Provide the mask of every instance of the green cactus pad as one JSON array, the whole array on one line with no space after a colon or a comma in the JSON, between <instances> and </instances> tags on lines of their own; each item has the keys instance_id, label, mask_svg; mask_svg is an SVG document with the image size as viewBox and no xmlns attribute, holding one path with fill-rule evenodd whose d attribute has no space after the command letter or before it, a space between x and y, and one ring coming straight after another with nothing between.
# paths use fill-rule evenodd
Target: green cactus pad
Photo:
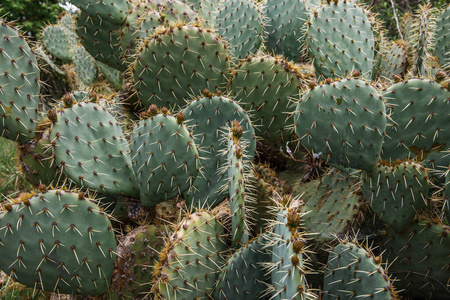
<instances>
[{"instance_id":1,"label":"green cactus pad","mask_svg":"<svg viewBox=\"0 0 450 300\"><path fill-rule=\"evenodd\" d=\"M338 77L351 75L354 70L359 71L362 76L368 79L372 77L372 73L374 54L374 37L370 22L364 10L352 1L346 0L332 1L328 4L324 4L314 11L309 21L308 26L306 41L310 57L313 61L316 68L317 77L322 76L326 78L331 77Z\"/></svg>"},{"instance_id":2,"label":"green cactus pad","mask_svg":"<svg viewBox=\"0 0 450 300\"><path fill-rule=\"evenodd\" d=\"M314 154L327 161L347 167L369 171L375 169L381 150L386 123L385 106L383 101L376 89L363 80L357 79L344 79L328 84L319 85L304 95L297 106L294 118L296 133L305 147Z\"/></svg>"},{"instance_id":3,"label":"green cactus pad","mask_svg":"<svg viewBox=\"0 0 450 300\"><path fill-rule=\"evenodd\" d=\"M243 157L245 146L239 141L240 137L232 131L237 129L243 130L239 124L235 125L238 122L233 122L233 124L228 135L227 140L228 147L227 156L228 185L231 217L232 225L231 229L232 239L232 246L238 248L248 242L249 238L249 225L246 208L246 203L248 200L246 196L246 186L248 182L246 174L246 168ZM240 136L243 133L239 133Z\"/></svg>"},{"instance_id":4,"label":"green cactus pad","mask_svg":"<svg viewBox=\"0 0 450 300\"><path fill-rule=\"evenodd\" d=\"M81 43L85 48L87 52L97 60L121 71L125 71L127 68L126 61L122 59L123 55L123 50L120 45L121 35L120 37L121 26L107 21L106 19L101 19L96 16L91 16L82 11L77 16L77 27L76 31Z\"/></svg>"},{"instance_id":5,"label":"green cactus pad","mask_svg":"<svg viewBox=\"0 0 450 300\"><path fill-rule=\"evenodd\" d=\"M428 155L432 152L443 150L441 149L450 139L449 132L445 129L450 122L450 114L446 113L449 109L450 105L450 92L443 88L442 85L433 81L424 79L412 79L407 81L394 84L384 91L383 96L386 100L387 110L390 117L390 121L386 129L386 137L384 141L381 159L389 161L393 161L400 159L414 158L420 161L426 160Z\"/></svg>"},{"instance_id":6,"label":"green cactus pad","mask_svg":"<svg viewBox=\"0 0 450 300\"><path fill-rule=\"evenodd\" d=\"M83 46L79 45L74 50L73 60L74 66L75 71L79 79L85 84L89 86L93 84L97 77L97 67L94 58L87 52Z\"/></svg>"},{"instance_id":7,"label":"green cactus pad","mask_svg":"<svg viewBox=\"0 0 450 300\"><path fill-rule=\"evenodd\" d=\"M443 198L443 206L444 206L443 210L443 214L449 224L450 224L450 172L447 172L446 176L445 177L445 181L443 190L442 194Z\"/></svg>"},{"instance_id":8,"label":"green cactus pad","mask_svg":"<svg viewBox=\"0 0 450 300\"><path fill-rule=\"evenodd\" d=\"M197 13L194 11L187 5L181 1L177 0L148 0L147 4L150 9L157 12L161 15L164 15L164 19L166 24L179 22L188 23L192 21L197 21L198 17Z\"/></svg>"},{"instance_id":9,"label":"green cactus pad","mask_svg":"<svg viewBox=\"0 0 450 300\"><path fill-rule=\"evenodd\" d=\"M116 295L121 299L133 298L139 295L145 295L151 287L151 280L154 267L158 260L159 253L162 249L166 238L168 238L168 232L165 227L154 225L142 225L127 234L119 244L117 251L117 257L115 270L112 277L111 286L112 293Z\"/></svg>"},{"instance_id":10,"label":"green cactus pad","mask_svg":"<svg viewBox=\"0 0 450 300\"><path fill-rule=\"evenodd\" d=\"M383 51L382 55L381 68L381 76L388 79L392 80L397 75L403 78L406 73L408 65L408 58L407 47L405 42L401 40L396 40L398 41L390 42L389 47Z\"/></svg>"},{"instance_id":11,"label":"green cactus pad","mask_svg":"<svg viewBox=\"0 0 450 300\"><path fill-rule=\"evenodd\" d=\"M55 57L61 59L65 61L70 61L74 54L74 50L77 43L77 38L75 33L70 31L64 27L59 25L50 25L45 28L43 32L42 41L43 44L47 50L49 52Z\"/></svg>"},{"instance_id":12,"label":"green cactus pad","mask_svg":"<svg viewBox=\"0 0 450 300\"><path fill-rule=\"evenodd\" d=\"M107 110L93 103L78 102L73 107L58 111L58 119L52 127L50 138L54 146L53 150L55 155L56 161L62 170L80 187L86 187L100 192L112 194L135 196L139 195L138 189L133 178L134 174L132 168L131 159L128 153L128 145L120 126Z\"/></svg>"},{"instance_id":13,"label":"green cactus pad","mask_svg":"<svg viewBox=\"0 0 450 300\"><path fill-rule=\"evenodd\" d=\"M450 36L449 32L450 28L450 5L441 12L437 19L436 26L436 33L435 40L436 38L435 47L435 51L441 65L446 67L448 70L450 67Z\"/></svg>"},{"instance_id":14,"label":"green cactus pad","mask_svg":"<svg viewBox=\"0 0 450 300\"><path fill-rule=\"evenodd\" d=\"M97 18L106 22L109 22L117 25L121 25L125 20L127 16L128 6L127 0L96 1L86 0L70 0L71 3L76 6L84 13Z\"/></svg>"},{"instance_id":15,"label":"green cactus pad","mask_svg":"<svg viewBox=\"0 0 450 300\"><path fill-rule=\"evenodd\" d=\"M237 59L245 58L246 55L255 53L259 48L261 43L263 31L263 26L262 15L257 4L250 0L227 0L221 5L216 21L216 27L218 34L224 38L228 42L232 52Z\"/></svg>"},{"instance_id":16,"label":"green cactus pad","mask_svg":"<svg viewBox=\"0 0 450 300\"><path fill-rule=\"evenodd\" d=\"M369 203L374 211L380 218L384 222L392 228L399 230L404 229L415 216L416 212L426 208L427 204L426 196L428 195L429 186L427 172L420 164L413 162L404 162L393 166L379 165L377 169L372 172L364 172L362 176L362 190L364 197Z\"/></svg>"},{"instance_id":17,"label":"green cactus pad","mask_svg":"<svg viewBox=\"0 0 450 300\"><path fill-rule=\"evenodd\" d=\"M95 61L95 64L98 69L105 77L109 82L111 82L116 90L122 90L123 80L123 78L121 72L116 69L110 67L105 64L104 64L99 61Z\"/></svg>"},{"instance_id":18,"label":"green cactus pad","mask_svg":"<svg viewBox=\"0 0 450 300\"><path fill-rule=\"evenodd\" d=\"M141 201L144 205L152 206L186 192L192 185L198 173L198 152L193 138L184 124L171 115L165 114L157 114L147 119L143 119L135 126L130 140L133 169L136 174L136 180L140 191Z\"/></svg>"},{"instance_id":19,"label":"green cactus pad","mask_svg":"<svg viewBox=\"0 0 450 300\"><path fill-rule=\"evenodd\" d=\"M200 27L180 25L175 27L162 28L149 39L145 39L141 44L137 52L137 59L132 69L134 84L140 100L144 106L149 107L151 103L172 108L183 105L186 99L200 96L203 89L208 89L212 91L223 88L227 81L229 64L226 47L219 37L209 30Z\"/></svg>"},{"instance_id":20,"label":"green cactus pad","mask_svg":"<svg viewBox=\"0 0 450 300\"><path fill-rule=\"evenodd\" d=\"M448 285L448 281L450 277L449 260L450 238L450 227L430 220L421 220L412 222L402 231L389 230L383 240L382 249L386 249L383 255L390 262L389 271L392 275L396 277L396 288L404 291L399 295L406 296L411 296L421 299L449 299L450 295L450 290Z\"/></svg>"},{"instance_id":21,"label":"green cactus pad","mask_svg":"<svg viewBox=\"0 0 450 300\"><path fill-rule=\"evenodd\" d=\"M0 74L2 74L0 81L0 136L22 143L29 141L34 137L38 119L38 114L37 110L39 102L40 86L40 72L35 55L31 50L25 39L19 32L3 19L0 19L0 55Z\"/></svg>"},{"instance_id":22,"label":"green cactus pad","mask_svg":"<svg viewBox=\"0 0 450 300\"><path fill-rule=\"evenodd\" d=\"M413 72L416 77L424 76L426 71L426 65L427 57L429 54L433 37L435 18L433 15L433 9L431 8L431 4L423 4L425 5L420 5L417 14L418 24L414 24L413 29L415 29L412 42L414 43L413 46L416 50L414 62L414 68Z\"/></svg>"},{"instance_id":23,"label":"green cactus pad","mask_svg":"<svg viewBox=\"0 0 450 300\"><path fill-rule=\"evenodd\" d=\"M264 249L265 243L264 236L260 235L236 251L232 255L225 264L219 276L218 283L215 289L214 295L214 299L239 299L254 300L261 299L266 288L266 283L270 281L269 277L263 266L267 262L271 261L272 257L268 249Z\"/></svg>"},{"instance_id":24,"label":"green cactus pad","mask_svg":"<svg viewBox=\"0 0 450 300\"><path fill-rule=\"evenodd\" d=\"M64 13L59 19L58 24L64 27L68 30L72 32L75 32L76 27L76 23L75 19L72 14L68 13Z\"/></svg>"},{"instance_id":25,"label":"green cactus pad","mask_svg":"<svg viewBox=\"0 0 450 300\"><path fill-rule=\"evenodd\" d=\"M300 201L288 195L284 195L276 204L276 218L271 223L272 232L266 235L266 248L270 249L272 253L272 260L267 266L271 276L271 286L268 290L272 293L271 299L281 300L282 299L298 299L305 300L312 296L308 290L308 286L306 282L307 262L308 258L307 253L307 242L305 234L299 232L302 224L303 213L299 213L299 207Z\"/></svg>"},{"instance_id":26,"label":"green cactus pad","mask_svg":"<svg viewBox=\"0 0 450 300\"><path fill-rule=\"evenodd\" d=\"M216 18L219 11L220 6L226 1L224 0L184 0L183 2L191 6L193 10L197 12L202 21L204 21L206 26L210 28L214 28L216 24Z\"/></svg>"},{"instance_id":27,"label":"green cactus pad","mask_svg":"<svg viewBox=\"0 0 450 300\"><path fill-rule=\"evenodd\" d=\"M159 13L155 11L148 11L138 20L139 28L139 37L140 39L144 39L147 37L151 37L155 32L157 27L166 25L165 20L160 13Z\"/></svg>"},{"instance_id":28,"label":"green cactus pad","mask_svg":"<svg viewBox=\"0 0 450 300\"><path fill-rule=\"evenodd\" d=\"M310 232L316 233L311 237L316 241L331 241L335 239L336 235L342 236L349 232L353 225L361 221L358 216L362 215L363 201L359 195L358 176L345 173L333 168L328 171L320 180L311 181L293 188L292 195L301 197L304 203L301 210L306 214L302 218L304 227Z\"/></svg>"},{"instance_id":29,"label":"green cactus pad","mask_svg":"<svg viewBox=\"0 0 450 300\"><path fill-rule=\"evenodd\" d=\"M224 262L220 254L226 250L226 245L223 237L224 229L215 216L206 211L199 211L188 216L181 221L165 246L160 255L160 262L156 265L155 278L152 291L160 298L165 299L177 299L181 298L192 299L207 299L212 293L215 284L219 275L220 267Z\"/></svg>"},{"instance_id":30,"label":"green cactus pad","mask_svg":"<svg viewBox=\"0 0 450 300\"><path fill-rule=\"evenodd\" d=\"M323 299L347 299L351 297L359 298L382 299L397 299L393 290L393 286L385 270L381 264L381 258L375 256L361 246L350 242L340 242L332 251L329 256L324 278Z\"/></svg>"},{"instance_id":31,"label":"green cactus pad","mask_svg":"<svg viewBox=\"0 0 450 300\"><path fill-rule=\"evenodd\" d=\"M305 37L303 28L309 18L310 9L308 1L304 0L285 0L281 1L277 0L269 0L265 2L264 17L269 20L265 26L268 32L267 41L267 47L276 54L282 54L287 60L299 61L303 54L303 49Z\"/></svg>"},{"instance_id":32,"label":"green cactus pad","mask_svg":"<svg viewBox=\"0 0 450 300\"><path fill-rule=\"evenodd\" d=\"M222 132L225 126L231 127L231 122L237 120L244 129L242 140L248 145L245 147L246 161L251 161L255 153L256 142L255 131L247 114L237 103L227 97L217 96L203 97L193 101L183 110L186 117L186 123L191 129L201 156L201 174L199 174L193 184L193 188L186 199L188 207L213 207L220 204L227 196L227 193L221 191L220 187L227 183L227 179L226 170L223 169L226 161L221 154L227 147L223 140Z\"/></svg>"},{"instance_id":33,"label":"green cactus pad","mask_svg":"<svg viewBox=\"0 0 450 300\"><path fill-rule=\"evenodd\" d=\"M51 145L49 138L49 131L44 131L43 133L38 135L30 141L19 145L20 161L21 168L27 179L32 185L36 187L40 184L44 184L47 186L58 186L60 171L52 156Z\"/></svg>"},{"instance_id":34,"label":"green cactus pad","mask_svg":"<svg viewBox=\"0 0 450 300\"><path fill-rule=\"evenodd\" d=\"M114 266L116 243L110 220L96 205L80 194L58 190L50 190L25 199L22 203L11 205L10 210L6 209L0 212L0 229L1 233L0 252L1 257L0 268L15 279L29 287L64 294L82 294L101 295L107 290Z\"/></svg>"},{"instance_id":35,"label":"green cactus pad","mask_svg":"<svg viewBox=\"0 0 450 300\"><path fill-rule=\"evenodd\" d=\"M289 140L291 133L286 127L292 127L293 123L293 119L289 114L293 112L295 108L295 104L298 100L301 87L306 85L306 82L299 71L297 66L282 59L266 55L267 56L259 56L249 57L237 67L230 81L230 88L236 99L252 116L252 122L259 131L257 134L263 137L268 143L280 145L283 140Z\"/></svg>"}]
</instances>

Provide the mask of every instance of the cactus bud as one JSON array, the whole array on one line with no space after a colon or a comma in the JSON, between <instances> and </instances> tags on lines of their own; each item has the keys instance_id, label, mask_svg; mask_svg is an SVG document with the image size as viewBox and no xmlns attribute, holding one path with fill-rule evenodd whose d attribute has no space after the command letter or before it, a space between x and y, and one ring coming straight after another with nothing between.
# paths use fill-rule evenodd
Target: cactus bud
<instances>
[{"instance_id":1,"label":"cactus bud","mask_svg":"<svg viewBox=\"0 0 450 300\"><path fill-rule=\"evenodd\" d=\"M359 78L360 76L360 71L356 70L355 69L352 73L352 77L355 78Z\"/></svg>"},{"instance_id":2,"label":"cactus bud","mask_svg":"<svg viewBox=\"0 0 450 300\"><path fill-rule=\"evenodd\" d=\"M202 92L202 94L206 97L210 98L210 99L212 98L212 94L208 89L204 89Z\"/></svg>"},{"instance_id":3,"label":"cactus bud","mask_svg":"<svg viewBox=\"0 0 450 300\"><path fill-rule=\"evenodd\" d=\"M49 111L48 109L47 116L49 119L53 124L56 123L58 118L57 115L56 111L54 109L50 109Z\"/></svg>"},{"instance_id":4,"label":"cactus bud","mask_svg":"<svg viewBox=\"0 0 450 300\"><path fill-rule=\"evenodd\" d=\"M437 71L439 72L436 72L435 77L436 82L441 83L446 77L446 76L445 72L441 71Z\"/></svg>"},{"instance_id":5,"label":"cactus bud","mask_svg":"<svg viewBox=\"0 0 450 300\"><path fill-rule=\"evenodd\" d=\"M64 107L68 108L72 107L74 103L74 100L71 94L67 93L62 97L62 100Z\"/></svg>"},{"instance_id":6,"label":"cactus bud","mask_svg":"<svg viewBox=\"0 0 450 300\"><path fill-rule=\"evenodd\" d=\"M239 147L235 150L235 156L239 159L241 159L243 155L242 149Z\"/></svg>"},{"instance_id":7,"label":"cactus bud","mask_svg":"<svg viewBox=\"0 0 450 300\"><path fill-rule=\"evenodd\" d=\"M158 114L158 109L156 105L155 104L151 104L147 112L147 114L151 117L157 114Z\"/></svg>"},{"instance_id":8,"label":"cactus bud","mask_svg":"<svg viewBox=\"0 0 450 300\"><path fill-rule=\"evenodd\" d=\"M402 81L403 79L402 80L402 75L400 74L396 74L398 75L394 75L394 82L397 83Z\"/></svg>"},{"instance_id":9,"label":"cactus bud","mask_svg":"<svg viewBox=\"0 0 450 300\"><path fill-rule=\"evenodd\" d=\"M296 255L291 258L292 265L297 266L299 265L300 261L298 257L298 255L297 257Z\"/></svg>"},{"instance_id":10,"label":"cactus bud","mask_svg":"<svg viewBox=\"0 0 450 300\"><path fill-rule=\"evenodd\" d=\"M43 193L44 192L47 190L47 186L46 185L41 183L40 185L39 183L37 190L38 188L38 191Z\"/></svg>"},{"instance_id":11,"label":"cactus bud","mask_svg":"<svg viewBox=\"0 0 450 300\"><path fill-rule=\"evenodd\" d=\"M243 133L243 128L237 120L234 120L232 123L231 129L232 135L234 139L238 140L242 137Z\"/></svg>"},{"instance_id":12,"label":"cactus bud","mask_svg":"<svg viewBox=\"0 0 450 300\"><path fill-rule=\"evenodd\" d=\"M12 210L12 205L9 203L7 203L3 205L3 209L9 212L10 211Z\"/></svg>"},{"instance_id":13,"label":"cactus bud","mask_svg":"<svg viewBox=\"0 0 450 300\"><path fill-rule=\"evenodd\" d=\"M294 240L293 246L293 250L295 253L299 253L303 248L303 244L300 240L296 240L295 242Z\"/></svg>"},{"instance_id":14,"label":"cactus bud","mask_svg":"<svg viewBox=\"0 0 450 300\"><path fill-rule=\"evenodd\" d=\"M164 106L161 110L161 112L163 115L167 115L169 112L169 110L165 107Z\"/></svg>"},{"instance_id":15,"label":"cactus bud","mask_svg":"<svg viewBox=\"0 0 450 300\"><path fill-rule=\"evenodd\" d=\"M332 83L332 82L331 78L327 78L326 77L325 84L329 84L328 85Z\"/></svg>"},{"instance_id":16,"label":"cactus bud","mask_svg":"<svg viewBox=\"0 0 450 300\"><path fill-rule=\"evenodd\" d=\"M181 110L176 116L176 120L178 124L182 124L184 122L185 118L185 116L183 112Z\"/></svg>"},{"instance_id":17,"label":"cactus bud","mask_svg":"<svg viewBox=\"0 0 450 300\"><path fill-rule=\"evenodd\" d=\"M300 226L301 222L301 218L300 214L295 211L292 211L288 213L287 220L287 225L292 229L298 228Z\"/></svg>"},{"instance_id":18,"label":"cactus bud","mask_svg":"<svg viewBox=\"0 0 450 300\"><path fill-rule=\"evenodd\" d=\"M308 85L308 86L311 90L315 88L317 83L316 82L315 80L311 80Z\"/></svg>"},{"instance_id":19,"label":"cactus bud","mask_svg":"<svg viewBox=\"0 0 450 300\"><path fill-rule=\"evenodd\" d=\"M97 102L97 96L98 96L96 92L92 90L90 91L89 92L88 96L91 102Z\"/></svg>"}]
</instances>

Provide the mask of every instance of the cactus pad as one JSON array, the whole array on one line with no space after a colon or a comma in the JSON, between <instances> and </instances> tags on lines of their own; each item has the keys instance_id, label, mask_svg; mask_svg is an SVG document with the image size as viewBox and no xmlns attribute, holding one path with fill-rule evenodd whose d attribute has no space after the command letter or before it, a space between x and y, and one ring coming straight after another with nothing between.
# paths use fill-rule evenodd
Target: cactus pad
<instances>
[{"instance_id":1,"label":"cactus pad","mask_svg":"<svg viewBox=\"0 0 450 300\"><path fill-rule=\"evenodd\" d=\"M0 213L0 229L1 233L0 253L1 257L0 268L9 274L13 278L29 287L66 294L84 294L101 295L107 290L114 266L116 243L110 220L95 204L81 194L56 190L49 190L23 200L21 204L15 204Z\"/></svg>"},{"instance_id":2,"label":"cactus pad","mask_svg":"<svg viewBox=\"0 0 450 300\"><path fill-rule=\"evenodd\" d=\"M381 150L386 123L385 106L383 100L374 87L359 79L345 79L327 84L319 85L304 95L298 104L294 118L296 133L305 147L313 153L325 160L348 167L370 171L376 167Z\"/></svg>"}]
</instances>

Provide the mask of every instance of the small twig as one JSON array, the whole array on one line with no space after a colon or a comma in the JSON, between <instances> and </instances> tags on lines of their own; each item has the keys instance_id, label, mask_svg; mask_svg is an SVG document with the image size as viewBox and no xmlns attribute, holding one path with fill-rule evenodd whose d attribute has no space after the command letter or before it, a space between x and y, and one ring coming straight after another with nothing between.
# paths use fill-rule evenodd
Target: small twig
<instances>
[{"instance_id":1,"label":"small twig","mask_svg":"<svg viewBox=\"0 0 450 300\"><path fill-rule=\"evenodd\" d=\"M399 23L396 12L395 5L393 1L394 0L390 0L393 10L394 16L396 23L397 29L399 33L401 40L403 40L403 36L400 29Z\"/></svg>"}]
</instances>

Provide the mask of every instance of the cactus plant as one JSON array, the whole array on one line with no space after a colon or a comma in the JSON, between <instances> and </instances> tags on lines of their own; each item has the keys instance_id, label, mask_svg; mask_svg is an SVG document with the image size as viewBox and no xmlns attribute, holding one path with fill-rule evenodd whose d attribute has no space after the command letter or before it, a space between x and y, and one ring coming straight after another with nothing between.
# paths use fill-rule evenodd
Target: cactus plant
<instances>
[{"instance_id":1,"label":"cactus plant","mask_svg":"<svg viewBox=\"0 0 450 300\"><path fill-rule=\"evenodd\" d=\"M354 2L349 0L341 0L339 1L329 1L318 8L313 12L308 24L306 41L310 57L313 61L316 69L317 77L322 76L325 78L332 77L339 77L351 75L353 71L357 70L365 78L371 78L372 74L374 54L374 36L372 31L370 22L364 10Z\"/></svg>"},{"instance_id":2,"label":"cactus plant","mask_svg":"<svg viewBox=\"0 0 450 300\"><path fill-rule=\"evenodd\" d=\"M157 105L172 108L181 107L189 96L194 97L200 96L203 89L214 91L224 87L228 76L229 60L225 45L220 38L211 31L197 26L180 24L159 30L153 36L142 41L137 52L137 58L131 70L133 74L133 79L138 96L143 105L148 108L152 103Z\"/></svg>"},{"instance_id":3,"label":"cactus plant","mask_svg":"<svg viewBox=\"0 0 450 300\"><path fill-rule=\"evenodd\" d=\"M325 160L348 167L369 171L375 169L381 150L386 123L385 106L381 96L369 83L360 79L348 78L319 85L305 94L299 102L295 111L294 121L296 134L308 150ZM314 110L315 114L309 113Z\"/></svg>"},{"instance_id":4,"label":"cactus plant","mask_svg":"<svg viewBox=\"0 0 450 300\"><path fill-rule=\"evenodd\" d=\"M176 117L169 115L165 107L160 114L151 114L139 122L134 128L131 138L131 157L133 169L136 175L136 179L139 189L142 203L149 206L153 206L163 201L182 194L191 188L198 172L199 162L198 152L193 138L184 124L184 114L180 112Z\"/></svg>"},{"instance_id":5,"label":"cactus plant","mask_svg":"<svg viewBox=\"0 0 450 300\"><path fill-rule=\"evenodd\" d=\"M187 203L188 207L204 207L205 205L212 208L220 204L227 196L227 191L220 188L227 183L228 179L226 167L227 161L222 152L227 150L227 144L223 137L226 127L231 127L232 120L237 120L244 130L241 141L246 145L244 159L246 164L253 159L256 145L255 132L249 117L239 104L227 97L216 95L204 90L205 96L191 102L185 107L183 111L186 118L186 124L191 128L197 146L201 155L201 168L200 173L193 183L193 188L187 195Z\"/></svg>"},{"instance_id":6,"label":"cactus plant","mask_svg":"<svg viewBox=\"0 0 450 300\"><path fill-rule=\"evenodd\" d=\"M29 141L34 137L38 119L38 111L40 88L40 75L36 57L30 48L24 37L11 24L7 23L5 19L0 19L1 24L0 29L0 34L3 38L0 41L0 73L4 75L0 80L0 136L23 143Z\"/></svg>"},{"instance_id":7,"label":"cactus plant","mask_svg":"<svg viewBox=\"0 0 450 300\"><path fill-rule=\"evenodd\" d=\"M199 210L195 213L191 214L181 221L176 227L173 234L165 245L160 255L160 259L156 266L155 277L152 290L156 295L157 299L175 299L181 297L186 297L194 299L196 297L206 297L212 294L214 286L219 274L220 266L223 262L221 254L227 248L223 239L224 229L221 224L214 215L206 211Z\"/></svg>"},{"instance_id":8,"label":"cactus plant","mask_svg":"<svg viewBox=\"0 0 450 300\"><path fill-rule=\"evenodd\" d=\"M226 0L221 6L218 13L216 21L216 28L220 36L224 37L225 41L227 41L235 57L239 59L244 58L248 54L254 53L260 48L263 31L263 22L261 12L257 4L250 0Z\"/></svg>"},{"instance_id":9,"label":"cactus plant","mask_svg":"<svg viewBox=\"0 0 450 300\"><path fill-rule=\"evenodd\" d=\"M87 187L96 191L119 195L121 194L135 196L139 194L134 179L134 174L132 167L131 158L128 153L128 145L125 140L123 132L117 122L106 109L93 103L78 102L71 107L56 112L52 127L50 136L56 161L62 171L81 187Z\"/></svg>"},{"instance_id":10,"label":"cactus plant","mask_svg":"<svg viewBox=\"0 0 450 300\"><path fill-rule=\"evenodd\" d=\"M3 233L0 245L0 252L2 257L0 268L9 271L11 277L30 287L58 293L91 294L101 295L107 290L113 270L113 264L115 257L116 242L110 220L99 208L81 193L69 192L58 190L47 190L40 188L41 192L30 197L26 197L19 203L4 205L0 216L0 228Z\"/></svg>"},{"instance_id":11,"label":"cactus plant","mask_svg":"<svg viewBox=\"0 0 450 300\"><path fill-rule=\"evenodd\" d=\"M346 241L343 241L334 247L329 257L325 274L324 287L324 299L335 299L351 297L369 297L375 299L397 299L397 296L393 289L393 285L381 263L381 257L373 255L370 251L365 249L360 245Z\"/></svg>"}]
</instances>

